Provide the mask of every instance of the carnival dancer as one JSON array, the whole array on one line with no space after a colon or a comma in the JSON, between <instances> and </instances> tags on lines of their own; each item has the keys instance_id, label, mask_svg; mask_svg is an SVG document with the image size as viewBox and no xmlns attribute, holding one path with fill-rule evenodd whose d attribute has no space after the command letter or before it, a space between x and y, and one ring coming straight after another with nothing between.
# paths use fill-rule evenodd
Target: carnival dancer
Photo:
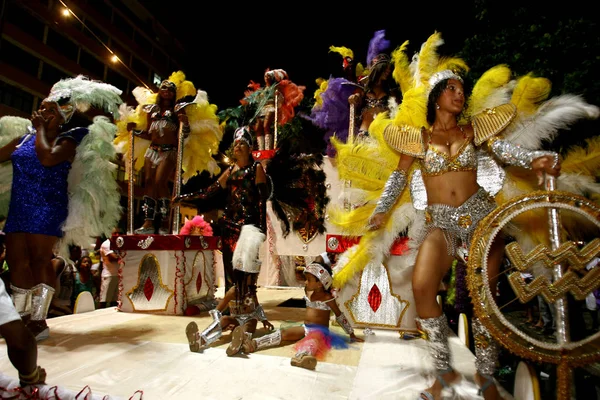
<instances>
[{"instance_id":1,"label":"carnival dancer","mask_svg":"<svg viewBox=\"0 0 600 400\"><path fill-rule=\"evenodd\" d=\"M248 126L244 126L237 129L234 134L233 153L234 164L227 168L215 182L206 189L193 193L181 195L173 200L173 205L181 203L187 203L194 207L193 201L210 199L220 193L225 195L224 212L218 222L220 234L223 244L222 248L225 280L225 291L227 292L234 284L234 267L232 262L233 254L243 226L248 225L254 225L264 233L266 232L266 203L270 195L265 172L261 163L253 159L251 152L253 142Z\"/></svg>"},{"instance_id":2,"label":"carnival dancer","mask_svg":"<svg viewBox=\"0 0 600 400\"><path fill-rule=\"evenodd\" d=\"M235 328L232 334L232 342L243 341L241 350L245 353L251 353L264 348L280 345L281 341L298 341L294 346L296 353L291 360L291 365L312 370L316 368L318 360L323 360L331 348L347 348L348 346L344 338L329 330L329 324L331 312L335 314L337 322L350 337L351 342L363 342L364 339L357 337L349 321L339 308L336 302L336 298L332 293L332 276L331 265L327 253L323 253L305 268L304 273L306 278L304 299L306 303L305 319L303 323L295 323L285 326L270 334L253 339L251 334L246 333L239 327Z\"/></svg>"},{"instance_id":3,"label":"carnival dancer","mask_svg":"<svg viewBox=\"0 0 600 400\"><path fill-rule=\"evenodd\" d=\"M38 340L48 338L49 330L45 320L55 289L56 277L52 262L55 253L69 258L69 245L87 246L98 236L109 233L121 217L120 194L114 175L116 153L112 143L117 128L111 120L119 116L118 108L121 103L121 89L80 76L59 81L53 86L48 97L42 101L39 110L34 112L31 120L15 117L3 117L0 121L0 139L4 145L0 150L0 162L12 160L12 169L2 166L0 173L12 180L7 220L4 230L6 234L7 260L10 269L12 297L16 308ZM0 198L8 200L8 191L4 190Z\"/></svg>"},{"instance_id":4,"label":"carnival dancer","mask_svg":"<svg viewBox=\"0 0 600 400\"><path fill-rule=\"evenodd\" d=\"M233 255L233 280L234 286L229 289L216 308L209 312L213 319L210 325L200 333L196 322L190 322L185 329L191 352L197 352L213 343L221 337L223 331L234 329L244 334L233 336L226 352L229 357L238 353L242 345L242 340L246 333L252 336L256 330L257 322L261 320L264 328L270 331L275 328L268 320L263 309L258 300L256 292L256 284L262 263L258 257L259 250L266 237L261 229L248 223L242 227ZM228 306L230 315L221 315Z\"/></svg>"},{"instance_id":5,"label":"carnival dancer","mask_svg":"<svg viewBox=\"0 0 600 400\"><path fill-rule=\"evenodd\" d=\"M218 174L219 168L211 156L217 153L222 134L218 122L215 105L209 104L206 92L197 90L191 81L185 79L185 74L181 71L173 73L169 78L161 82L158 92L154 93L144 87L137 87L132 91L138 103L136 110L128 109L119 122L119 131L115 142L120 152L126 153L129 149L129 132L133 129L136 138L134 148L136 163L134 169L139 170L143 164L144 190L142 209L144 219L143 226L134 230L136 234L155 234L155 219L161 219L158 233L164 235L170 233L170 204L173 194L169 187L177 167L180 124L184 138L183 181L197 173L206 170L212 175Z\"/></svg>"},{"instance_id":6,"label":"carnival dancer","mask_svg":"<svg viewBox=\"0 0 600 400\"><path fill-rule=\"evenodd\" d=\"M460 378L452 366L448 339L449 325L436 299L440 283L455 258L464 258L469 251L471 237L479 222L497 206L494 196L501 196L502 183L505 175L499 164L518 167L534 172L539 178L544 174L558 176L562 170L558 153L528 149L517 144L527 138L539 146L540 137L551 138L556 131L581 118L598 117L598 109L573 96L540 104L549 95L549 84L545 79L525 76L516 81L512 80L511 72L504 64L488 70L476 83L471 98L465 95L462 74L469 69L464 61L453 57L439 58L436 49L444 42L437 31L424 43L418 56L413 59L415 75L406 70L400 87L409 87L403 94L403 101L393 118L377 116L370 129L379 145L360 147L354 156L341 144L336 145L340 159L340 176L350 175L351 171L362 171L363 180L355 179L356 186L366 189L368 178L379 177L388 164L394 166L378 197L373 195L373 180L368 181L371 191L364 206L343 216L330 212L332 223L343 221L348 226L353 219L358 223L362 215L362 241L343 258L347 263L338 266L336 287L341 286L367 262L378 262L386 255L374 253L378 249L389 248L398 233L408 229L412 256L416 255L413 268L412 283L419 326L427 335L430 354L433 358L436 378L432 386L420 394L419 399L438 399L455 392ZM475 379L485 399L497 399L499 395L493 377L497 363L498 345L476 316L473 320L477 371ZM491 248L488 263L488 280L494 288L498 270L504 256L503 238L499 235ZM376 159L377 165L368 165L367 154ZM344 161L343 157L367 159L357 165L355 159ZM487 172L492 172L496 178L484 180ZM477 171L483 166L489 169L480 176ZM424 209L424 215L415 214L415 209ZM410 196L405 190L408 185L411 189Z\"/></svg>"},{"instance_id":7,"label":"carnival dancer","mask_svg":"<svg viewBox=\"0 0 600 400\"><path fill-rule=\"evenodd\" d=\"M295 115L295 108L303 101L305 87L297 85L290 80L286 71L282 69L266 69L264 76L265 87L261 88L257 88L251 95L244 99L244 102L249 104L250 107L256 107L256 112L251 121L251 127L256 137L257 145L257 150L270 150L274 149L275 143L274 133L275 125L282 126L291 120Z\"/></svg>"}]
</instances>

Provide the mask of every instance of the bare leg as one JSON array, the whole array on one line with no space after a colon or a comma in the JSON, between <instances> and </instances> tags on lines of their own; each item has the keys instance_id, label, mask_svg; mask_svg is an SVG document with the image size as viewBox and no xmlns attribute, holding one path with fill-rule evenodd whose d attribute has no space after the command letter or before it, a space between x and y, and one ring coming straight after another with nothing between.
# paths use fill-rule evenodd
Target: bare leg
<instances>
[{"instance_id":1,"label":"bare leg","mask_svg":"<svg viewBox=\"0 0 600 400\"><path fill-rule=\"evenodd\" d=\"M480 322L476 322L481 325L473 328L476 344L476 363L477 371L475 380L482 390L482 394L485 400L496 400L500 398L497 388L494 382L488 383L493 377L497 360L498 345ZM488 261L488 280L492 293L496 293L496 287L498 280L498 275L504 256L505 242L501 239L496 239L492 245ZM481 339L477 338L481 335Z\"/></svg>"},{"instance_id":2,"label":"bare leg","mask_svg":"<svg viewBox=\"0 0 600 400\"><path fill-rule=\"evenodd\" d=\"M438 377L432 386L426 390L436 399L440 399L444 385L439 378L449 385L459 379L459 375L452 369L450 349L447 339L447 322L440 306L436 299L440 284L452 263L453 257L447 254L447 247L445 238L442 231L438 229L431 232L420 246L414 268L412 282L416 309L422 329L427 331L429 338L429 349L433 356Z\"/></svg>"},{"instance_id":3,"label":"bare leg","mask_svg":"<svg viewBox=\"0 0 600 400\"><path fill-rule=\"evenodd\" d=\"M173 194L169 189L169 181L173 178L176 166L176 158L177 153L174 151L169 154L171 155L175 155L175 157L167 157L157 166L155 178L156 198L159 200L158 209L161 219L161 227L159 233L166 234L170 232L170 220L171 210L169 206L170 200L173 196Z\"/></svg>"}]
</instances>

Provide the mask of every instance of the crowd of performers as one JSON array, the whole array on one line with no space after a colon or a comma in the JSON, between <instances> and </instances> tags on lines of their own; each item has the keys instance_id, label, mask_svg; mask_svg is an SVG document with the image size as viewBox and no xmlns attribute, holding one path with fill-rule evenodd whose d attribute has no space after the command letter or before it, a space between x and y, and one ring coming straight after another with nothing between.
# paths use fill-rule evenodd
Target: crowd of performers
<instances>
[{"instance_id":1,"label":"crowd of performers","mask_svg":"<svg viewBox=\"0 0 600 400\"><path fill-rule=\"evenodd\" d=\"M30 119L8 116L0 118L0 175L13 184L0 192L0 215L8 216L4 228L10 279L9 290L0 289L0 299L6 307L9 292L16 312L1 312L0 333L6 338L10 356L23 385L45 382L45 371L36 365L35 339L42 340L50 335L46 320L58 271L52 270L54 256L68 257L68 245L86 246L100 236L109 236L123 215L115 172L118 153L129 166L129 177L143 169L142 223L134 234L169 234L172 207L186 203L194 207L222 195L224 210L216 226L222 239L226 295L210 314L214 320L202 330L192 321L185 331L192 352L214 343L227 329L232 331L228 354L249 353L287 341L297 341L292 365L313 369L331 347L346 348L346 339L328 328L330 312L352 341L361 341L336 302L332 289L340 290L370 262L382 261L399 232L407 232L413 257L412 286L420 330L426 333L436 373L433 385L422 392L420 399L437 399L453 392L460 377L453 368L448 340L448 321L436 299L440 284L455 259L464 260L479 222L498 205L516 194L504 191L502 180L521 180L521 188L534 189L539 182L529 182L521 175L502 172L506 165L531 171L533 176L583 174L577 193L598 192L592 173L577 170L556 152L541 150L541 143L581 118L598 118L598 108L573 95L547 101L551 83L531 75L515 78L507 65L494 66L476 81L469 96L464 83L469 67L462 58L438 56L437 49L444 42L438 32L430 36L414 57L406 55L407 43L390 52L391 44L379 30L370 42L366 66L355 65L352 50L332 46L330 50L342 54L346 76L322 79L309 110L298 113L305 99L305 87L295 84L283 69L266 69L263 86L251 81L239 107L217 112L217 107L178 70L160 84L156 92L142 86L133 90L137 105L123 104L119 88L81 76L58 81ZM274 329L258 300L255 287L260 269L259 249L266 236L266 205L269 200L286 233L308 226L322 234L328 202L322 165L324 154L337 160L339 178L353 181L346 208L336 203L327 209L331 222L350 236L362 236L362 240L332 263L325 252L306 267L306 320ZM499 347L479 319L473 318L477 373L475 379L485 399L499 398L494 377ZM186 193L173 193L171 186L181 157L181 183L203 172L215 178L209 186ZM503 259L504 243L500 237L491 249L491 283ZM232 162L225 164L215 161L225 137L232 139L227 153ZM264 162L253 159L252 150L277 150L272 159ZM297 141L297 130L317 132L316 140ZM482 157L494 160L493 172L481 175ZM21 342L15 343L13 332L22 332L21 323L29 329ZM258 320L272 333L256 337ZM528 235L523 221L510 236ZM27 354L25 363L16 360L16 349Z\"/></svg>"}]
</instances>

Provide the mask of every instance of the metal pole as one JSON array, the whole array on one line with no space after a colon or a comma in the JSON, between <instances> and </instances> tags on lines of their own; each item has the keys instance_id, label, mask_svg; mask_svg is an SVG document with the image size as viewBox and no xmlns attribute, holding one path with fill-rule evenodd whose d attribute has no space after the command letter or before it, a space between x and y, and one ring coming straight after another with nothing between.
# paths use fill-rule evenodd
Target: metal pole
<instances>
[{"instance_id":1,"label":"metal pole","mask_svg":"<svg viewBox=\"0 0 600 400\"><path fill-rule=\"evenodd\" d=\"M355 130L355 108L356 108L355 104L350 104L349 126L348 140L346 141L351 144L352 144L354 140Z\"/></svg>"},{"instance_id":2,"label":"metal pole","mask_svg":"<svg viewBox=\"0 0 600 400\"><path fill-rule=\"evenodd\" d=\"M183 124L184 123L180 122L178 134L178 140L177 155L175 176L174 183L174 198L180 195L181 189L182 169L183 149L184 135L182 131L183 129ZM172 223L172 234L176 236L179 232L180 226L180 205L173 206Z\"/></svg>"},{"instance_id":3,"label":"metal pole","mask_svg":"<svg viewBox=\"0 0 600 400\"><path fill-rule=\"evenodd\" d=\"M558 298L554 304L555 308L555 320L556 328L555 333L558 345L565 345L570 341L567 298ZM565 400L570 399L572 390L571 384L572 380L572 375L570 366L566 362L562 362L557 365L557 376L558 380L557 391L557 398ZM555 208L549 208L548 213L549 233L552 251L556 250L561 244L561 233L562 229L559 210ZM547 191L554 191L556 188L556 177L545 175L545 186ZM563 277L563 268L561 264L556 264L553 270L553 281L555 282Z\"/></svg>"},{"instance_id":4,"label":"metal pole","mask_svg":"<svg viewBox=\"0 0 600 400\"><path fill-rule=\"evenodd\" d=\"M279 109L278 100L278 91L276 87L275 92L275 107L274 128L274 134L273 145L273 149L277 149L278 131L278 119L279 121L278 114Z\"/></svg>"},{"instance_id":5,"label":"metal pole","mask_svg":"<svg viewBox=\"0 0 600 400\"><path fill-rule=\"evenodd\" d=\"M128 169L129 174L128 187L128 223L127 234L132 235L134 231L134 211L135 213L134 204L134 179L135 175L134 166L134 133L132 128L129 132L129 153L126 168L126 173Z\"/></svg>"}]
</instances>

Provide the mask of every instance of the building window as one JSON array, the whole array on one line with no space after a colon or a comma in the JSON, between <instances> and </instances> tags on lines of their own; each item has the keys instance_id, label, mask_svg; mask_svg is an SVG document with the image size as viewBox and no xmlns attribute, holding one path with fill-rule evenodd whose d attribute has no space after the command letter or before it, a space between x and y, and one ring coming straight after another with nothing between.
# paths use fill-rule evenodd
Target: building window
<instances>
[{"instance_id":1,"label":"building window","mask_svg":"<svg viewBox=\"0 0 600 400\"><path fill-rule=\"evenodd\" d=\"M108 68L107 71L106 82L116 87L124 92L126 92L127 91L128 79L116 71L111 68Z\"/></svg>"},{"instance_id":2,"label":"building window","mask_svg":"<svg viewBox=\"0 0 600 400\"><path fill-rule=\"evenodd\" d=\"M49 28L46 44L60 54L72 61L77 62L78 46L65 37L53 30Z\"/></svg>"},{"instance_id":3,"label":"building window","mask_svg":"<svg viewBox=\"0 0 600 400\"><path fill-rule=\"evenodd\" d=\"M93 6L95 11L96 11L109 21L113 22L112 21L113 8L108 4L104 1L103 0L101 1L97 1L89 2L94 5Z\"/></svg>"},{"instance_id":4,"label":"building window","mask_svg":"<svg viewBox=\"0 0 600 400\"><path fill-rule=\"evenodd\" d=\"M132 59L131 67L132 69L142 80L147 81L150 71L148 67L140 60L136 57L134 56Z\"/></svg>"},{"instance_id":5,"label":"building window","mask_svg":"<svg viewBox=\"0 0 600 400\"><path fill-rule=\"evenodd\" d=\"M114 13L113 22L113 23L121 32L125 34L128 39L133 39L133 35L134 29L133 27L127 20L117 13Z\"/></svg>"},{"instance_id":6,"label":"building window","mask_svg":"<svg viewBox=\"0 0 600 400\"><path fill-rule=\"evenodd\" d=\"M85 22L85 26L88 28L83 30L84 33L95 41L99 39L102 43L108 43L108 40L109 36L100 29L95 26L92 22L91 20L87 19Z\"/></svg>"},{"instance_id":7,"label":"building window","mask_svg":"<svg viewBox=\"0 0 600 400\"><path fill-rule=\"evenodd\" d=\"M153 74L153 79L152 83L158 87L161 83L162 82L162 78L156 73Z\"/></svg>"},{"instance_id":8,"label":"building window","mask_svg":"<svg viewBox=\"0 0 600 400\"><path fill-rule=\"evenodd\" d=\"M39 65L39 59L17 46L7 40L3 40L1 44L0 60L16 68L25 73L37 78L37 74Z\"/></svg>"},{"instance_id":9,"label":"building window","mask_svg":"<svg viewBox=\"0 0 600 400\"><path fill-rule=\"evenodd\" d=\"M71 76L70 74L60 70L47 63L44 62L42 69L41 80L49 85L52 85L60 80Z\"/></svg>"},{"instance_id":10,"label":"building window","mask_svg":"<svg viewBox=\"0 0 600 400\"><path fill-rule=\"evenodd\" d=\"M136 31L134 38L134 42L141 48L150 54L152 53L152 44L140 31Z\"/></svg>"},{"instance_id":11,"label":"building window","mask_svg":"<svg viewBox=\"0 0 600 400\"><path fill-rule=\"evenodd\" d=\"M29 114L33 112L33 106L34 96L18 88L8 84L0 80L0 103L5 105L19 110Z\"/></svg>"},{"instance_id":12,"label":"building window","mask_svg":"<svg viewBox=\"0 0 600 400\"><path fill-rule=\"evenodd\" d=\"M81 67L87 71L91 74L97 79L102 80L104 79L104 71L105 65L90 53L82 49L81 51L79 63Z\"/></svg>"},{"instance_id":13,"label":"building window","mask_svg":"<svg viewBox=\"0 0 600 400\"><path fill-rule=\"evenodd\" d=\"M5 19L21 29L25 30L27 34L41 41L43 40L45 24L36 18L23 8L15 4L16 2L6 2Z\"/></svg>"}]
</instances>

